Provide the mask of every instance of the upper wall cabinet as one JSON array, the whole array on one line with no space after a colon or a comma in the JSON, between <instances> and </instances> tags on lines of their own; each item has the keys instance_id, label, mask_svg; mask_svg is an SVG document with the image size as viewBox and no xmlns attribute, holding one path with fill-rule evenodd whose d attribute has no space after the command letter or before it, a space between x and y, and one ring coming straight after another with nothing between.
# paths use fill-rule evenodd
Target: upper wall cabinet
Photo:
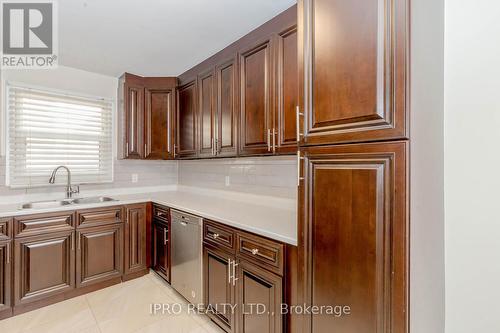
<instances>
[{"instance_id":1,"label":"upper wall cabinet","mask_svg":"<svg viewBox=\"0 0 500 333\"><path fill-rule=\"evenodd\" d=\"M274 135L273 118L273 103L272 95L274 91L272 85L272 43L271 39L267 39L248 49L242 52L239 57L240 67L240 108L241 114L240 137L240 154L244 155L261 154L269 154L273 153L273 139Z\"/></svg>"},{"instance_id":2,"label":"upper wall cabinet","mask_svg":"<svg viewBox=\"0 0 500 333\"><path fill-rule=\"evenodd\" d=\"M407 0L298 0L299 49L300 83L300 91L301 120L302 144L308 145L404 138L408 136L408 124L407 73L408 44L407 37L408 29Z\"/></svg>"},{"instance_id":3,"label":"upper wall cabinet","mask_svg":"<svg viewBox=\"0 0 500 333\"><path fill-rule=\"evenodd\" d=\"M297 132L298 80L297 45L298 41L297 28L297 7L293 6L211 57L179 76L181 85L178 89L177 132L177 156L181 158L204 158L283 154L294 154L297 150Z\"/></svg>"},{"instance_id":4,"label":"upper wall cabinet","mask_svg":"<svg viewBox=\"0 0 500 333\"><path fill-rule=\"evenodd\" d=\"M173 138L171 129L173 120L174 94L177 79L171 77L159 78L146 78L126 73L119 79L119 140L122 144L118 144L119 156L126 159L166 159L173 158Z\"/></svg>"},{"instance_id":5,"label":"upper wall cabinet","mask_svg":"<svg viewBox=\"0 0 500 333\"><path fill-rule=\"evenodd\" d=\"M196 132L198 127L196 123L198 118L197 111L197 84L196 79L181 86L177 89L176 132L176 137L175 156L181 158L192 158L197 157L197 151L198 147L197 140L197 136Z\"/></svg>"}]
</instances>

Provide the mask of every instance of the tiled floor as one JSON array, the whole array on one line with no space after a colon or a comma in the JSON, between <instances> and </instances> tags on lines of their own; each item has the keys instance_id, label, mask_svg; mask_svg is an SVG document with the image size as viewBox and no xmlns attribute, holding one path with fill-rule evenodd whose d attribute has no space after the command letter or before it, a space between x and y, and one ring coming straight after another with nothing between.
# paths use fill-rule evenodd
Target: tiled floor
<instances>
[{"instance_id":1,"label":"tiled floor","mask_svg":"<svg viewBox=\"0 0 500 333\"><path fill-rule=\"evenodd\" d=\"M214 324L205 316L188 312L186 301L167 284L153 272L149 275L59 303L17 316L0 321L0 332L5 333L68 333L72 332L79 333L127 333L131 332L150 333L156 332L169 333L219 333L223 331ZM181 303L183 308L181 314L151 314L151 303L172 304Z\"/></svg>"}]
</instances>

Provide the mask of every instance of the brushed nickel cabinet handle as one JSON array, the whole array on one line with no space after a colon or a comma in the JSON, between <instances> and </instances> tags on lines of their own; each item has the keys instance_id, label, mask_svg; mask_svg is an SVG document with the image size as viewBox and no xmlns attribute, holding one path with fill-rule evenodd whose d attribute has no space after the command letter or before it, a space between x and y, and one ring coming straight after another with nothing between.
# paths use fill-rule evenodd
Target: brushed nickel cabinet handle
<instances>
[{"instance_id":1,"label":"brushed nickel cabinet handle","mask_svg":"<svg viewBox=\"0 0 500 333\"><path fill-rule=\"evenodd\" d=\"M168 244L167 243L167 230L168 229L164 228L164 245Z\"/></svg>"},{"instance_id":2,"label":"brushed nickel cabinet handle","mask_svg":"<svg viewBox=\"0 0 500 333\"><path fill-rule=\"evenodd\" d=\"M7 243L6 246L6 263L9 264L10 262L10 243Z\"/></svg>"},{"instance_id":3,"label":"brushed nickel cabinet handle","mask_svg":"<svg viewBox=\"0 0 500 333\"><path fill-rule=\"evenodd\" d=\"M232 275L233 286L235 286L237 280L239 280L239 278L236 278L236 266L240 265L235 262L237 261L234 261L232 267L232 273L233 277Z\"/></svg>"},{"instance_id":4,"label":"brushed nickel cabinet handle","mask_svg":"<svg viewBox=\"0 0 500 333\"><path fill-rule=\"evenodd\" d=\"M277 132L273 127L272 136L272 141L273 153L277 152L276 151L276 138Z\"/></svg>"},{"instance_id":5,"label":"brushed nickel cabinet handle","mask_svg":"<svg viewBox=\"0 0 500 333\"><path fill-rule=\"evenodd\" d=\"M231 284L232 280L232 274L231 276L232 267L231 269L232 261L229 257L228 259L228 284Z\"/></svg>"},{"instance_id":6,"label":"brushed nickel cabinet handle","mask_svg":"<svg viewBox=\"0 0 500 333\"><path fill-rule=\"evenodd\" d=\"M300 182L305 178L301 177L301 161L304 159L301 155L300 151L297 151L297 184L298 188L300 186Z\"/></svg>"},{"instance_id":7,"label":"brushed nickel cabinet handle","mask_svg":"<svg viewBox=\"0 0 500 333\"><path fill-rule=\"evenodd\" d=\"M268 151L271 151L271 129L268 129L267 132L267 139Z\"/></svg>"},{"instance_id":8,"label":"brushed nickel cabinet handle","mask_svg":"<svg viewBox=\"0 0 500 333\"><path fill-rule=\"evenodd\" d=\"M81 250L81 238L79 234L77 241L78 243L78 247L77 245L78 250Z\"/></svg>"},{"instance_id":9,"label":"brushed nickel cabinet handle","mask_svg":"<svg viewBox=\"0 0 500 333\"><path fill-rule=\"evenodd\" d=\"M300 139L303 134L300 131L300 116L303 116L303 113L300 112L300 107L298 106L296 106L296 128L297 142L300 142Z\"/></svg>"},{"instance_id":10,"label":"brushed nickel cabinet handle","mask_svg":"<svg viewBox=\"0 0 500 333\"><path fill-rule=\"evenodd\" d=\"M74 234L75 233L71 234L71 250L74 251L75 249L75 238Z\"/></svg>"}]
</instances>

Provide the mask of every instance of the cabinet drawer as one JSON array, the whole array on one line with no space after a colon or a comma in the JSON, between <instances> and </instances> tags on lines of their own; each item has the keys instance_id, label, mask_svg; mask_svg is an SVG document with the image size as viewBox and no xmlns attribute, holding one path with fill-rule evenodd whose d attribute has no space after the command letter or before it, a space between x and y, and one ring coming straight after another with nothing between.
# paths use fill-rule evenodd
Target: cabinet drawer
<instances>
[{"instance_id":1,"label":"cabinet drawer","mask_svg":"<svg viewBox=\"0 0 500 333\"><path fill-rule=\"evenodd\" d=\"M264 238L254 235L241 232L237 232L237 254L242 257L255 264L281 275L283 274L283 265L284 249L283 244Z\"/></svg>"},{"instance_id":2,"label":"cabinet drawer","mask_svg":"<svg viewBox=\"0 0 500 333\"><path fill-rule=\"evenodd\" d=\"M3 240L7 240L11 239L12 235L12 219L10 218L0 218L0 241Z\"/></svg>"},{"instance_id":3,"label":"cabinet drawer","mask_svg":"<svg viewBox=\"0 0 500 333\"><path fill-rule=\"evenodd\" d=\"M74 212L63 212L59 213L40 214L26 216L14 217L15 238L36 235L49 232L70 231L74 229Z\"/></svg>"},{"instance_id":4,"label":"cabinet drawer","mask_svg":"<svg viewBox=\"0 0 500 333\"><path fill-rule=\"evenodd\" d=\"M77 228L104 225L108 224L121 223L123 222L123 209L121 206L117 207L110 207L77 211Z\"/></svg>"},{"instance_id":5,"label":"cabinet drawer","mask_svg":"<svg viewBox=\"0 0 500 333\"><path fill-rule=\"evenodd\" d=\"M204 220L203 237L204 241L210 244L220 246L229 251L233 253L235 252L235 248L234 241L235 238L234 231L229 228L225 227L221 225L208 220Z\"/></svg>"},{"instance_id":6,"label":"cabinet drawer","mask_svg":"<svg viewBox=\"0 0 500 333\"><path fill-rule=\"evenodd\" d=\"M153 218L164 222L168 222L170 219L169 209L168 208L156 205L153 205Z\"/></svg>"}]
</instances>

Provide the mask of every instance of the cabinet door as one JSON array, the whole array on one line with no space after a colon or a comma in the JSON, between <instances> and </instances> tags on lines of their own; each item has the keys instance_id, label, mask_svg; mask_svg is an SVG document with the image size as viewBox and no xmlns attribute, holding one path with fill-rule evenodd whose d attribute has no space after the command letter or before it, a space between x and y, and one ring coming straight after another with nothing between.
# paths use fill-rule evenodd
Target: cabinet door
<instances>
[{"instance_id":1,"label":"cabinet door","mask_svg":"<svg viewBox=\"0 0 500 333\"><path fill-rule=\"evenodd\" d=\"M0 242L0 313L4 310L10 309L11 305L11 293L12 273L11 275L12 267L12 254L11 250L12 242L10 241Z\"/></svg>"},{"instance_id":2,"label":"cabinet door","mask_svg":"<svg viewBox=\"0 0 500 333\"><path fill-rule=\"evenodd\" d=\"M217 80L216 93L217 115L217 151L218 155L228 157L237 155L237 140L238 118L238 84L237 77L238 73L237 68L237 59L234 58L216 67L216 76Z\"/></svg>"},{"instance_id":3,"label":"cabinet door","mask_svg":"<svg viewBox=\"0 0 500 333\"><path fill-rule=\"evenodd\" d=\"M146 104L145 111L145 158L150 159L166 159L173 158L172 131L173 110L174 102L174 93L173 89L145 89L145 100Z\"/></svg>"},{"instance_id":4,"label":"cabinet door","mask_svg":"<svg viewBox=\"0 0 500 333\"><path fill-rule=\"evenodd\" d=\"M276 149L278 153L296 153L297 149L297 116L298 96L298 79L297 46L297 27L293 26L277 34L277 95L276 93L277 104L275 116L276 139Z\"/></svg>"},{"instance_id":5,"label":"cabinet door","mask_svg":"<svg viewBox=\"0 0 500 333\"><path fill-rule=\"evenodd\" d=\"M144 126L144 87L139 85L129 83L125 83L125 141L126 139L125 148L125 158L136 159L140 159L144 157L144 136L143 132Z\"/></svg>"},{"instance_id":6,"label":"cabinet door","mask_svg":"<svg viewBox=\"0 0 500 333\"><path fill-rule=\"evenodd\" d=\"M125 261L124 274L126 274L143 271L147 269L146 260L146 204L140 204L136 205L132 205L126 206L126 220L124 241L125 239L124 255Z\"/></svg>"},{"instance_id":7,"label":"cabinet door","mask_svg":"<svg viewBox=\"0 0 500 333\"><path fill-rule=\"evenodd\" d=\"M299 63L301 67L300 92L305 91L300 103L305 115L303 126L304 136L303 143L309 145L345 142L356 142L408 137L408 99L406 95L408 88L408 67L406 62L408 55L408 0L379 1L371 0L299 0L299 36L307 35L300 42Z\"/></svg>"},{"instance_id":8,"label":"cabinet door","mask_svg":"<svg viewBox=\"0 0 500 333\"><path fill-rule=\"evenodd\" d=\"M153 229L153 269L165 278L170 283L170 267L169 244L169 233L168 228L166 225L158 223L154 223Z\"/></svg>"},{"instance_id":9,"label":"cabinet door","mask_svg":"<svg viewBox=\"0 0 500 333\"><path fill-rule=\"evenodd\" d=\"M75 287L75 262L74 231L69 231L16 239L15 242L15 261L14 298L15 305L25 304L31 302L68 291Z\"/></svg>"},{"instance_id":10,"label":"cabinet door","mask_svg":"<svg viewBox=\"0 0 500 333\"><path fill-rule=\"evenodd\" d=\"M281 333L283 328L281 310L281 305L283 301L283 293L282 278L276 275L251 264L245 260L241 260L238 265L237 272L237 302L239 311L238 332L251 333Z\"/></svg>"},{"instance_id":11,"label":"cabinet door","mask_svg":"<svg viewBox=\"0 0 500 333\"><path fill-rule=\"evenodd\" d=\"M272 143L273 119L272 114L272 67L271 40L267 40L255 47L240 54L240 108L241 112L240 139L240 154L244 155L261 154L270 154L273 152Z\"/></svg>"},{"instance_id":12,"label":"cabinet door","mask_svg":"<svg viewBox=\"0 0 500 333\"><path fill-rule=\"evenodd\" d=\"M177 93L176 133L176 156L182 158L196 157L197 146L196 141L197 136L196 133L197 125L196 127L197 113L196 80L193 81L178 88Z\"/></svg>"},{"instance_id":13,"label":"cabinet door","mask_svg":"<svg viewBox=\"0 0 500 333\"><path fill-rule=\"evenodd\" d=\"M198 76L199 106L199 152L198 157L214 157L216 154L216 147L215 143L216 137L216 110L214 98L214 91L215 81L213 68Z\"/></svg>"},{"instance_id":14,"label":"cabinet door","mask_svg":"<svg viewBox=\"0 0 500 333\"><path fill-rule=\"evenodd\" d=\"M408 257L407 180L407 142L329 146L304 149L305 159L301 171L305 177L299 192L301 202L299 213L304 237L301 257L305 258L305 303L317 305L338 305L350 307L350 314L337 318L328 314L305 316L303 332L315 332L402 333L407 332L408 301L407 297Z\"/></svg>"},{"instance_id":15,"label":"cabinet door","mask_svg":"<svg viewBox=\"0 0 500 333\"><path fill-rule=\"evenodd\" d=\"M229 262L234 260L234 256L226 254L224 251L216 250L212 247L204 246L203 255L204 279L204 304L212 310L208 312L209 317L228 332L235 331L234 322L234 314L230 305L235 304L234 286L230 277L233 272L229 272L232 268Z\"/></svg>"},{"instance_id":16,"label":"cabinet door","mask_svg":"<svg viewBox=\"0 0 500 333\"><path fill-rule=\"evenodd\" d=\"M123 245L122 224L115 224L96 227L84 228L77 230L77 244L76 275L76 281L77 287L86 286L121 276L123 263L122 251Z\"/></svg>"}]
</instances>

